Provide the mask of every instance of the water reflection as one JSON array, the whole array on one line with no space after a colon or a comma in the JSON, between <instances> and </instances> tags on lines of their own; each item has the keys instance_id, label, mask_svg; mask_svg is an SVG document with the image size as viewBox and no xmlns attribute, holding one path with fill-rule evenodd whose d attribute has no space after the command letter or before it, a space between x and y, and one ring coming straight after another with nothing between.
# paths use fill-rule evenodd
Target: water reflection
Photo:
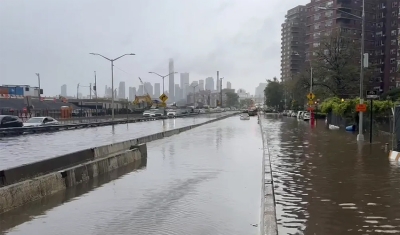
<instances>
[{"instance_id":1,"label":"water reflection","mask_svg":"<svg viewBox=\"0 0 400 235\"><path fill-rule=\"evenodd\" d=\"M24 205L12 211L0 214L0 234L2 234L8 230L18 225L31 220L36 216L44 215L56 207L69 201L73 200L78 197L80 197L101 186L117 179L133 171L146 167L147 163L147 159L143 159L117 169L106 174L101 175L89 181L67 189L50 196L41 199Z\"/></svg>"},{"instance_id":2,"label":"water reflection","mask_svg":"<svg viewBox=\"0 0 400 235\"><path fill-rule=\"evenodd\" d=\"M350 234L365 234L400 233L400 203L397 199L400 195L400 168L391 166L387 156L382 147L386 142L385 138L376 137L373 144L366 143L358 145L356 139L356 135L339 130L335 131L326 129L323 122L319 121L315 127L311 130L309 123L286 117L280 120L268 118L263 120L264 131L268 133L269 145L271 156L276 197L278 221L280 234L321 234L325 235Z\"/></svg>"}]
</instances>

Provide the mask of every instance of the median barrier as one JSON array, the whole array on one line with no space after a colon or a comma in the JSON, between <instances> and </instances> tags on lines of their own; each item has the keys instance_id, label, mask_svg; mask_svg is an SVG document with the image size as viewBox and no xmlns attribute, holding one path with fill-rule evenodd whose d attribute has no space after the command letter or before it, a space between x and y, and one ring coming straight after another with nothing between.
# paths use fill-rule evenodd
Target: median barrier
<instances>
[{"instance_id":1,"label":"median barrier","mask_svg":"<svg viewBox=\"0 0 400 235\"><path fill-rule=\"evenodd\" d=\"M71 186L81 183L102 174L132 163L136 161L147 161L147 147L145 143L173 135L203 125L237 115L233 113L203 123L180 128L169 131L154 134L130 140L80 151L45 160L24 165L0 171L0 213L10 210L31 201L39 199Z\"/></svg>"},{"instance_id":2,"label":"median barrier","mask_svg":"<svg viewBox=\"0 0 400 235\"><path fill-rule=\"evenodd\" d=\"M98 159L72 167L61 172L61 173L65 180L66 187L71 187L75 185L96 177L99 175L109 172L123 166L125 166L141 159L142 159L141 149L145 153L142 155L147 155L147 149L146 144L140 144L139 147L126 150Z\"/></svg>"},{"instance_id":3,"label":"median barrier","mask_svg":"<svg viewBox=\"0 0 400 235\"><path fill-rule=\"evenodd\" d=\"M163 132L163 136L165 137L169 137L173 135L179 134L180 132L180 130L178 129L173 129L175 130L171 130Z\"/></svg>"},{"instance_id":4,"label":"median barrier","mask_svg":"<svg viewBox=\"0 0 400 235\"><path fill-rule=\"evenodd\" d=\"M3 170L2 177L3 185L9 185L25 180L29 179L52 172L85 162L89 161L94 159L93 149L87 149L59 156L52 158L39 161L7 169Z\"/></svg>"},{"instance_id":5,"label":"median barrier","mask_svg":"<svg viewBox=\"0 0 400 235\"><path fill-rule=\"evenodd\" d=\"M137 139L131 139L133 140L123 141L124 142L115 143L94 148L94 159L96 159L107 156L114 153L122 151L128 149L130 149L130 147L138 144Z\"/></svg>"}]
</instances>

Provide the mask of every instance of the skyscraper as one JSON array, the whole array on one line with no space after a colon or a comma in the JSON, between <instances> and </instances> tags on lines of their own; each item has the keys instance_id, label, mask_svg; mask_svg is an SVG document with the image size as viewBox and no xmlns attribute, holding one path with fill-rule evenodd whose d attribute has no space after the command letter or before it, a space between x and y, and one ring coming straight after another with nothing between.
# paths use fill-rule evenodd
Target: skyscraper
<instances>
[{"instance_id":1,"label":"skyscraper","mask_svg":"<svg viewBox=\"0 0 400 235\"><path fill-rule=\"evenodd\" d=\"M227 89L231 89L231 82L228 81L227 84Z\"/></svg>"},{"instance_id":2,"label":"skyscraper","mask_svg":"<svg viewBox=\"0 0 400 235\"><path fill-rule=\"evenodd\" d=\"M205 83L204 85L204 80L199 80L199 90L204 90L205 86L204 88Z\"/></svg>"},{"instance_id":3,"label":"skyscraper","mask_svg":"<svg viewBox=\"0 0 400 235\"><path fill-rule=\"evenodd\" d=\"M137 92L139 96L143 96L144 94L144 85L139 85L138 91Z\"/></svg>"},{"instance_id":4,"label":"skyscraper","mask_svg":"<svg viewBox=\"0 0 400 235\"><path fill-rule=\"evenodd\" d=\"M125 86L125 82L121 81L119 84L118 92L118 96L116 96L120 99L126 99L125 92L125 88L126 90Z\"/></svg>"},{"instance_id":5,"label":"skyscraper","mask_svg":"<svg viewBox=\"0 0 400 235\"><path fill-rule=\"evenodd\" d=\"M67 97L67 85L65 84L61 86L61 96L66 97Z\"/></svg>"},{"instance_id":6,"label":"skyscraper","mask_svg":"<svg viewBox=\"0 0 400 235\"><path fill-rule=\"evenodd\" d=\"M174 88L175 84L174 79L174 66L173 59L170 59L169 62L169 74L170 72L169 79L169 99L167 99L171 102L173 102L175 101L174 97L175 95Z\"/></svg>"},{"instance_id":7,"label":"skyscraper","mask_svg":"<svg viewBox=\"0 0 400 235\"><path fill-rule=\"evenodd\" d=\"M175 102L181 99L180 96L181 98L182 91L181 93L181 89L179 85L180 84L175 84Z\"/></svg>"},{"instance_id":8,"label":"skyscraper","mask_svg":"<svg viewBox=\"0 0 400 235\"><path fill-rule=\"evenodd\" d=\"M144 92L145 96L147 94L151 96L149 97L153 97L153 87L151 83L149 82L145 82L144 85Z\"/></svg>"},{"instance_id":9,"label":"skyscraper","mask_svg":"<svg viewBox=\"0 0 400 235\"><path fill-rule=\"evenodd\" d=\"M129 87L129 101L134 101L135 99L136 92L136 88L134 87Z\"/></svg>"},{"instance_id":10,"label":"skyscraper","mask_svg":"<svg viewBox=\"0 0 400 235\"><path fill-rule=\"evenodd\" d=\"M189 73L181 73L180 76L180 86L182 90L182 97L180 98L185 99L186 99L187 94L191 91L187 89L189 89L188 86L190 85L189 82Z\"/></svg>"},{"instance_id":11,"label":"skyscraper","mask_svg":"<svg viewBox=\"0 0 400 235\"><path fill-rule=\"evenodd\" d=\"M214 89L215 85L214 84L214 79L212 77L208 77L207 79L206 77L205 84L205 90L207 90L214 91L215 87Z\"/></svg>"},{"instance_id":12,"label":"skyscraper","mask_svg":"<svg viewBox=\"0 0 400 235\"><path fill-rule=\"evenodd\" d=\"M155 83L154 86L154 95L156 98L160 97L161 94L160 89L160 83Z\"/></svg>"}]
</instances>

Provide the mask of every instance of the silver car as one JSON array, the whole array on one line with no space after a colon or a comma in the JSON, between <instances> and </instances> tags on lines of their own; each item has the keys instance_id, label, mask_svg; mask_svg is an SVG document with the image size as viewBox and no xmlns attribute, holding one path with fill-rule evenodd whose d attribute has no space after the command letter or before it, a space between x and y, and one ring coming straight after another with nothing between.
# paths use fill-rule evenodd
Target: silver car
<instances>
[{"instance_id":1,"label":"silver car","mask_svg":"<svg viewBox=\"0 0 400 235\"><path fill-rule=\"evenodd\" d=\"M44 126L47 125L58 125L59 123L59 122L51 117L32 117L23 124L25 128L26 127Z\"/></svg>"},{"instance_id":2,"label":"silver car","mask_svg":"<svg viewBox=\"0 0 400 235\"><path fill-rule=\"evenodd\" d=\"M153 111L151 110L145 110L143 113L143 117L151 117L153 113Z\"/></svg>"}]
</instances>

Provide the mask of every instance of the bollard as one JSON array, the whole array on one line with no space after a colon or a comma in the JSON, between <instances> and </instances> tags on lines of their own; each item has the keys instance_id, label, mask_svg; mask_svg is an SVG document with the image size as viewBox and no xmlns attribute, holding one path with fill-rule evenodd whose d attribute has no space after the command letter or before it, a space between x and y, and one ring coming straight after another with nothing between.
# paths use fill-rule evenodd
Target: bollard
<instances>
[{"instance_id":1,"label":"bollard","mask_svg":"<svg viewBox=\"0 0 400 235\"><path fill-rule=\"evenodd\" d=\"M385 152L388 152L388 148L389 144L387 143L385 143L385 147L384 148Z\"/></svg>"}]
</instances>

